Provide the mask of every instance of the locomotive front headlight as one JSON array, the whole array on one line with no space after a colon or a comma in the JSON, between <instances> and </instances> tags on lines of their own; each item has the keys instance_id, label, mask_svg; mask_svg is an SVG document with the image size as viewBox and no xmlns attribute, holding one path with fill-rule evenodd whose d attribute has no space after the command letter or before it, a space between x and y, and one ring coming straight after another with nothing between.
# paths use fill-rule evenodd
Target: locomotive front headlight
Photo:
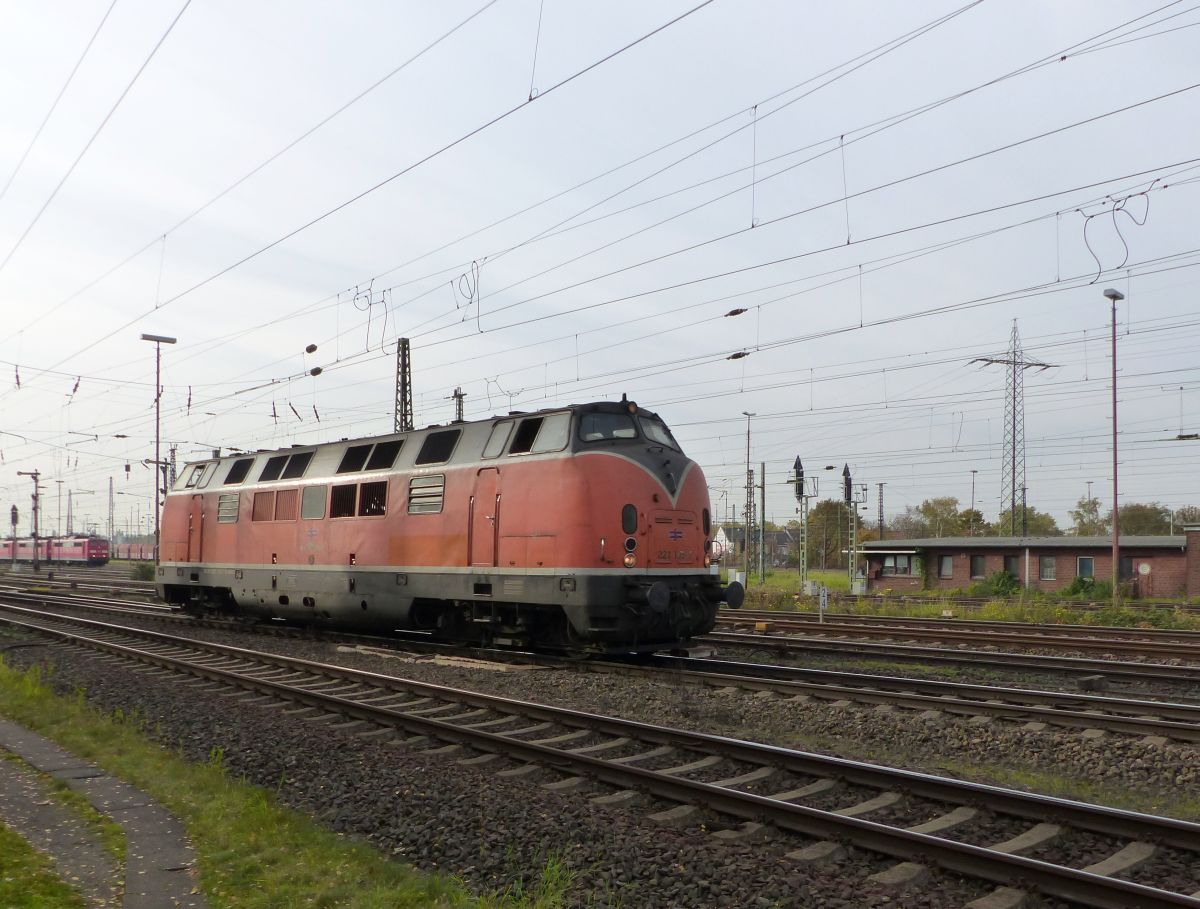
<instances>
[{"instance_id":1,"label":"locomotive front headlight","mask_svg":"<svg viewBox=\"0 0 1200 909\"><path fill-rule=\"evenodd\" d=\"M623 562L626 568L634 568L637 564L637 557L635 553L629 553L625 555Z\"/></svg>"}]
</instances>

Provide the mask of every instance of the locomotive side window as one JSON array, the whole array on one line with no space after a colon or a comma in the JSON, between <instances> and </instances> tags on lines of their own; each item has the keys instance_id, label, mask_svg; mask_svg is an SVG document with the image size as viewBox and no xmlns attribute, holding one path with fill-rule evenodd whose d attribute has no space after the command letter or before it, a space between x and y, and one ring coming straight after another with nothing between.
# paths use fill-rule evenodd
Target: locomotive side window
<instances>
[{"instance_id":1,"label":"locomotive side window","mask_svg":"<svg viewBox=\"0 0 1200 909\"><path fill-rule=\"evenodd\" d=\"M325 518L325 499L327 491L327 485L305 487L303 491L301 507L301 518L305 520L317 520Z\"/></svg>"},{"instance_id":2,"label":"locomotive side window","mask_svg":"<svg viewBox=\"0 0 1200 909\"><path fill-rule=\"evenodd\" d=\"M224 485L230 485L239 484L243 482L248 474L254 460L253 458L246 458L235 461L224 481Z\"/></svg>"},{"instance_id":3,"label":"locomotive side window","mask_svg":"<svg viewBox=\"0 0 1200 909\"><path fill-rule=\"evenodd\" d=\"M400 439L376 444L366 466L367 471L390 469L393 465L402 447L404 439Z\"/></svg>"},{"instance_id":4,"label":"locomotive side window","mask_svg":"<svg viewBox=\"0 0 1200 909\"><path fill-rule=\"evenodd\" d=\"M260 482L277 480L282 472L284 466L288 458L288 455L280 455L269 458L262 472L259 477Z\"/></svg>"},{"instance_id":5,"label":"locomotive side window","mask_svg":"<svg viewBox=\"0 0 1200 909\"><path fill-rule=\"evenodd\" d=\"M534 442L543 423L543 417L527 418L521 421L509 450L509 454L529 453L532 449Z\"/></svg>"},{"instance_id":6,"label":"locomotive side window","mask_svg":"<svg viewBox=\"0 0 1200 909\"><path fill-rule=\"evenodd\" d=\"M359 504L358 515L363 516L376 516L385 514L387 497L387 481L379 481L360 484Z\"/></svg>"},{"instance_id":7,"label":"locomotive side window","mask_svg":"<svg viewBox=\"0 0 1200 909\"><path fill-rule=\"evenodd\" d=\"M430 433L426 436L415 462L417 466L429 464L442 463L448 461L461 435L461 430L456 429Z\"/></svg>"},{"instance_id":8,"label":"locomotive side window","mask_svg":"<svg viewBox=\"0 0 1200 909\"><path fill-rule=\"evenodd\" d=\"M482 458L496 458L502 453L511 433L513 421L507 420L495 424L483 451Z\"/></svg>"},{"instance_id":9,"label":"locomotive side window","mask_svg":"<svg viewBox=\"0 0 1200 909\"><path fill-rule=\"evenodd\" d=\"M581 416L579 432L580 439L585 442L603 441L617 439L634 439L638 434L632 417L626 414L600 413L588 413Z\"/></svg>"},{"instance_id":10,"label":"locomotive side window","mask_svg":"<svg viewBox=\"0 0 1200 909\"><path fill-rule=\"evenodd\" d=\"M254 494L252 513L252 521L269 521L273 519L274 515L274 509L275 491L261 491Z\"/></svg>"},{"instance_id":11,"label":"locomotive side window","mask_svg":"<svg viewBox=\"0 0 1200 909\"><path fill-rule=\"evenodd\" d=\"M277 491L274 519L278 521L284 520L291 521L296 520L298 490L294 489Z\"/></svg>"},{"instance_id":12,"label":"locomotive side window","mask_svg":"<svg viewBox=\"0 0 1200 909\"><path fill-rule=\"evenodd\" d=\"M296 479L303 476L313 456L313 452L309 451L294 454L290 456L286 465L281 474L281 479Z\"/></svg>"},{"instance_id":13,"label":"locomotive side window","mask_svg":"<svg viewBox=\"0 0 1200 909\"><path fill-rule=\"evenodd\" d=\"M637 529L637 509L635 505L631 504L626 504L622 510L622 529L624 533L629 534L635 533Z\"/></svg>"},{"instance_id":14,"label":"locomotive side window","mask_svg":"<svg viewBox=\"0 0 1200 909\"><path fill-rule=\"evenodd\" d=\"M408 512L411 514L440 513L443 507L445 478L443 474L411 478L408 501Z\"/></svg>"},{"instance_id":15,"label":"locomotive side window","mask_svg":"<svg viewBox=\"0 0 1200 909\"><path fill-rule=\"evenodd\" d=\"M192 488L196 486L208 465L204 464L197 465L192 468L186 483L186 488Z\"/></svg>"},{"instance_id":16,"label":"locomotive side window","mask_svg":"<svg viewBox=\"0 0 1200 909\"><path fill-rule=\"evenodd\" d=\"M332 490L329 513L330 518L354 517L355 511L357 484L334 486Z\"/></svg>"},{"instance_id":17,"label":"locomotive side window","mask_svg":"<svg viewBox=\"0 0 1200 909\"><path fill-rule=\"evenodd\" d=\"M640 421L642 430L645 436L651 441L680 451L678 444L662 421L655 418L641 416Z\"/></svg>"},{"instance_id":18,"label":"locomotive side window","mask_svg":"<svg viewBox=\"0 0 1200 909\"><path fill-rule=\"evenodd\" d=\"M236 523L238 519L239 509L239 493L233 493L219 495L218 504L217 523Z\"/></svg>"},{"instance_id":19,"label":"locomotive side window","mask_svg":"<svg viewBox=\"0 0 1200 909\"><path fill-rule=\"evenodd\" d=\"M364 445L350 446L345 452L336 472L340 474L362 471L372 447L369 443Z\"/></svg>"},{"instance_id":20,"label":"locomotive side window","mask_svg":"<svg viewBox=\"0 0 1200 909\"><path fill-rule=\"evenodd\" d=\"M537 453L559 451L566 447L569 435L570 413L550 414L544 418L531 451Z\"/></svg>"}]
</instances>

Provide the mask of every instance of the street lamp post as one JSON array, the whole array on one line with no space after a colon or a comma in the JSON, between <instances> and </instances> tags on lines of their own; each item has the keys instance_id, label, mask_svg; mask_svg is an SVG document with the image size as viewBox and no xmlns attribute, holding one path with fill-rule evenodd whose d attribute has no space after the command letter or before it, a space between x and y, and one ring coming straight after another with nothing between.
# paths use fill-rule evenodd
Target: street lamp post
<instances>
[{"instance_id":1,"label":"street lamp post","mask_svg":"<svg viewBox=\"0 0 1200 909\"><path fill-rule=\"evenodd\" d=\"M1111 348L1112 370L1112 479L1113 486L1112 525L1112 601L1114 608L1119 604L1119 557L1118 468L1117 376L1116 317L1116 303L1126 297L1120 291L1111 288L1103 290L1103 295L1111 301Z\"/></svg>"},{"instance_id":2,"label":"street lamp post","mask_svg":"<svg viewBox=\"0 0 1200 909\"><path fill-rule=\"evenodd\" d=\"M159 556L159 509L161 493L160 469L161 465L160 448L161 365L161 344L176 344L177 338L150 334L142 334L140 339L156 344L155 417L155 452L153 468L154 484L154 537L153 550L155 564Z\"/></svg>"}]
</instances>

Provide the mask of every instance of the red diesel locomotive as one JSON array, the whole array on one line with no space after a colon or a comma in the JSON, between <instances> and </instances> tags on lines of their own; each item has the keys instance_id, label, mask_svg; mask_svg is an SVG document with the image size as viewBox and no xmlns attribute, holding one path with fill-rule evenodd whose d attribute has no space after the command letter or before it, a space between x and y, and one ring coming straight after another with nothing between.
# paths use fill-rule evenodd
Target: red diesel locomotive
<instances>
[{"instance_id":1,"label":"red diesel locomotive","mask_svg":"<svg viewBox=\"0 0 1200 909\"><path fill-rule=\"evenodd\" d=\"M710 565L711 513L705 478L656 415L624 400L523 413L396 434L188 463L165 499L157 583L162 598L194 612L212 610L375 630L424 629L445 640L615 652L669 648L712 629L719 603L742 604L741 584L723 587Z\"/></svg>"},{"instance_id":2,"label":"red diesel locomotive","mask_svg":"<svg viewBox=\"0 0 1200 909\"><path fill-rule=\"evenodd\" d=\"M94 536L72 536L63 538L39 538L37 542L38 561L47 564L69 564L98 566L107 564L110 556L108 539ZM32 563L34 554L34 541L30 538L22 538L15 541L11 539L0 540L0 564L14 560L14 542L16 549L15 561L22 563Z\"/></svg>"}]
</instances>

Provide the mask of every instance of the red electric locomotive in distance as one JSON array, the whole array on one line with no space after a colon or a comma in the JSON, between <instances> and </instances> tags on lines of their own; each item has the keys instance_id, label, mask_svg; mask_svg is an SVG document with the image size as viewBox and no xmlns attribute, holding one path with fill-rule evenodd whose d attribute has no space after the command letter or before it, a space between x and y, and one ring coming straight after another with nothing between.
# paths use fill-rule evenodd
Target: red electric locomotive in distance
<instances>
[{"instance_id":1,"label":"red electric locomotive in distance","mask_svg":"<svg viewBox=\"0 0 1200 909\"><path fill-rule=\"evenodd\" d=\"M38 561L49 565L58 564L69 564L98 566L107 564L110 556L109 541L103 537L76 535L71 537L39 538L36 545ZM14 545L16 550L15 561L22 563L34 562L34 541L30 538L10 539L0 540L0 564L14 561Z\"/></svg>"},{"instance_id":2,"label":"red electric locomotive in distance","mask_svg":"<svg viewBox=\"0 0 1200 909\"><path fill-rule=\"evenodd\" d=\"M558 408L374 437L188 463L165 499L157 583L161 597L195 612L212 610L367 629L425 629L445 640L612 652L671 648L713 628L719 603L741 606L741 584L724 587L710 566L711 514L705 477L656 415L626 400Z\"/></svg>"}]
</instances>

